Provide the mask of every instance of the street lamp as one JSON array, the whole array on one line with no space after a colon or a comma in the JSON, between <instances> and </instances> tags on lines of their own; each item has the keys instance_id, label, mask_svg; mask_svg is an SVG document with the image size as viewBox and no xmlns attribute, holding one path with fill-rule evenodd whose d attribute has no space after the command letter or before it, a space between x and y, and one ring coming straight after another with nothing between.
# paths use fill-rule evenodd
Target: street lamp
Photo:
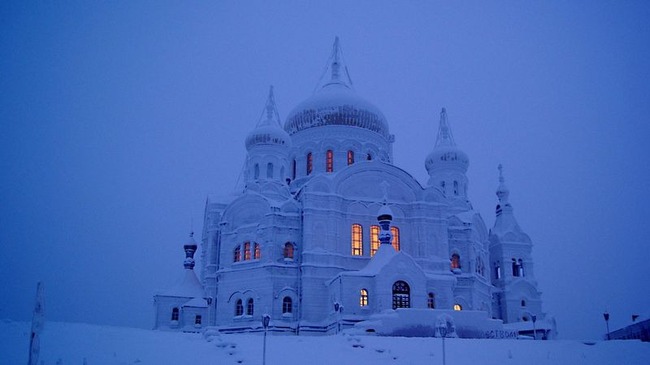
<instances>
[{"instance_id":1,"label":"street lamp","mask_svg":"<svg viewBox=\"0 0 650 365\"><path fill-rule=\"evenodd\" d=\"M447 332L447 325L446 321L439 321L437 327L439 333L442 339L442 359L443 365L446 365L445 343L445 339Z\"/></svg>"},{"instance_id":2,"label":"street lamp","mask_svg":"<svg viewBox=\"0 0 650 365\"><path fill-rule=\"evenodd\" d=\"M339 302L335 302L334 305L334 309L336 313L337 317L337 335L341 330L341 316L343 311L343 307Z\"/></svg>"},{"instance_id":3,"label":"street lamp","mask_svg":"<svg viewBox=\"0 0 650 365\"><path fill-rule=\"evenodd\" d=\"M610 340L610 333L608 321L610 316L608 312L604 312L606 313L603 313L604 320L606 321L607 333L607 340Z\"/></svg>"},{"instance_id":4,"label":"street lamp","mask_svg":"<svg viewBox=\"0 0 650 365\"><path fill-rule=\"evenodd\" d=\"M534 338L536 341L536 324L535 326L537 318L537 316L536 315L532 315L531 318L532 318L533 326L533 332Z\"/></svg>"},{"instance_id":5,"label":"street lamp","mask_svg":"<svg viewBox=\"0 0 650 365\"><path fill-rule=\"evenodd\" d=\"M262 317L262 323L264 330L263 354L263 363L261 364L265 365L266 363L266 344L267 330L271 319L270 315L266 314L265 313Z\"/></svg>"}]
</instances>

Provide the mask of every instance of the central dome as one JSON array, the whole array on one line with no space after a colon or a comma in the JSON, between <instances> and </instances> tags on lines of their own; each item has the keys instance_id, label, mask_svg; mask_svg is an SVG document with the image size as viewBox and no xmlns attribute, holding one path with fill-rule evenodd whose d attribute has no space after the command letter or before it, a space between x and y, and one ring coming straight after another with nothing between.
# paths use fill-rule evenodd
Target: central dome
<instances>
[{"instance_id":1,"label":"central dome","mask_svg":"<svg viewBox=\"0 0 650 365\"><path fill-rule=\"evenodd\" d=\"M331 72L331 79L326 83L311 97L301 103L289 113L284 128L289 135L311 128L332 125L351 126L370 130L389 139L389 130L387 121L379 109L369 102L359 96L353 91L347 70L341 61L341 53L338 38L336 38L328 67Z\"/></svg>"}]
</instances>

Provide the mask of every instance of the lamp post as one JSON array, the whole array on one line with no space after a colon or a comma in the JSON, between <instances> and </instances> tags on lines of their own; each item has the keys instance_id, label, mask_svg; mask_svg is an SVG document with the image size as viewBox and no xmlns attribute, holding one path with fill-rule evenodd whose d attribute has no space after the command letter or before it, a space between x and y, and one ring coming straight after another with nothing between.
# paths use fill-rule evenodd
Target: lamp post
<instances>
[{"instance_id":1,"label":"lamp post","mask_svg":"<svg viewBox=\"0 0 650 365\"><path fill-rule=\"evenodd\" d=\"M266 344L267 330L271 319L270 315L266 314L265 313L262 317L262 323L264 330L263 354L263 363L261 364L265 365L266 363Z\"/></svg>"},{"instance_id":2,"label":"lamp post","mask_svg":"<svg viewBox=\"0 0 650 365\"><path fill-rule=\"evenodd\" d=\"M337 317L337 335L341 330L341 315L343 310L343 306L338 302L335 302L334 305L334 309L336 313Z\"/></svg>"},{"instance_id":3,"label":"lamp post","mask_svg":"<svg viewBox=\"0 0 650 365\"><path fill-rule=\"evenodd\" d=\"M534 340L536 340L536 323L537 317L536 315L532 315L531 318L532 318L533 326L533 330Z\"/></svg>"},{"instance_id":4,"label":"lamp post","mask_svg":"<svg viewBox=\"0 0 650 365\"><path fill-rule=\"evenodd\" d=\"M443 365L446 365L445 341L445 339L447 332L447 325L446 321L440 321L438 324L438 331L442 339L442 361Z\"/></svg>"},{"instance_id":5,"label":"lamp post","mask_svg":"<svg viewBox=\"0 0 650 365\"><path fill-rule=\"evenodd\" d=\"M606 323L607 333L607 340L610 340L610 333L608 321L610 316L608 312L604 312L603 315L604 319Z\"/></svg>"}]
</instances>

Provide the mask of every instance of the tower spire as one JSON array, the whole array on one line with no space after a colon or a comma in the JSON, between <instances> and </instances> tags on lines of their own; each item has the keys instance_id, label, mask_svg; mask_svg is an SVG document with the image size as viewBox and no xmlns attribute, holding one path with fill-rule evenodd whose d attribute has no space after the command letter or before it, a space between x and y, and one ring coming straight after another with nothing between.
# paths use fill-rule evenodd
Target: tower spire
<instances>
[{"instance_id":1,"label":"tower spire","mask_svg":"<svg viewBox=\"0 0 650 365\"><path fill-rule=\"evenodd\" d=\"M333 46L332 56L331 73L331 77L332 81L338 81L340 77L340 50L339 37L337 36L336 35L335 40Z\"/></svg>"},{"instance_id":2,"label":"tower spire","mask_svg":"<svg viewBox=\"0 0 650 365\"><path fill-rule=\"evenodd\" d=\"M280 122L280 118L277 109L274 96L274 88L271 84L269 88L269 93L267 99L264 109L263 115L266 113L266 119L264 116L261 117L259 123L258 121L257 127L265 125L270 125L275 124L282 129Z\"/></svg>"},{"instance_id":3,"label":"tower spire","mask_svg":"<svg viewBox=\"0 0 650 365\"><path fill-rule=\"evenodd\" d=\"M440 119L438 133L436 141L436 147L441 146L455 146L455 144L451 130L448 123L446 109L443 107L440 113Z\"/></svg>"},{"instance_id":4,"label":"tower spire","mask_svg":"<svg viewBox=\"0 0 650 365\"><path fill-rule=\"evenodd\" d=\"M499 185L497 189L496 194L498 198L501 205L509 205L508 199L509 197L509 190L505 184L505 180L503 174L503 168L502 164L498 164L499 176Z\"/></svg>"}]
</instances>

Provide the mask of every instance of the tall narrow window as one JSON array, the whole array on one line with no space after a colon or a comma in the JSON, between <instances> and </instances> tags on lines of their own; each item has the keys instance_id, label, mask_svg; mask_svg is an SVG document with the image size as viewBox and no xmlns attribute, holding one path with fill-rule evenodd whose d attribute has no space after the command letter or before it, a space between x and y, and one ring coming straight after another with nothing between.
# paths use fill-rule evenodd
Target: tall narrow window
<instances>
[{"instance_id":1,"label":"tall narrow window","mask_svg":"<svg viewBox=\"0 0 650 365\"><path fill-rule=\"evenodd\" d=\"M235 316L242 316L243 314L243 304L241 299L239 299L236 301L235 308Z\"/></svg>"},{"instance_id":2,"label":"tall narrow window","mask_svg":"<svg viewBox=\"0 0 650 365\"><path fill-rule=\"evenodd\" d=\"M430 309L435 309L435 298L434 294L430 292L431 293L428 293L427 303L427 307Z\"/></svg>"},{"instance_id":3,"label":"tall narrow window","mask_svg":"<svg viewBox=\"0 0 650 365\"><path fill-rule=\"evenodd\" d=\"M372 160L372 156L369 152L367 155L367 160L370 161Z\"/></svg>"},{"instance_id":4,"label":"tall narrow window","mask_svg":"<svg viewBox=\"0 0 650 365\"><path fill-rule=\"evenodd\" d=\"M516 259L513 258L512 261L512 274L514 277L518 277L519 275L519 267L517 263Z\"/></svg>"},{"instance_id":5,"label":"tall narrow window","mask_svg":"<svg viewBox=\"0 0 650 365\"><path fill-rule=\"evenodd\" d=\"M460 263L460 256L457 254L453 254L451 258L451 263L450 265L452 270L461 268Z\"/></svg>"},{"instance_id":6,"label":"tall narrow window","mask_svg":"<svg viewBox=\"0 0 650 365\"><path fill-rule=\"evenodd\" d=\"M498 260L495 264L495 275L496 279L501 279L501 269L499 261Z\"/></svg>"},{"instance_id":7,"label":"tall narrow window","mask_svg":"<svg viewBox=\"0 0 650 365\"><path fill-rule=\"evenodd\" d=\"M374 256L380 245L379 235L380 231L380 227L376 225L372 225L370 228L371 239L371 243L370 252L371 256Z\"/></svg>"},{"instance_id":8,"label":"tall narrow window","mask_svg":"<svg viewBox=\"0 0 650 365\"><path fill-rule=\"evenodd\" d=\"M254 244L254 249L253 258L256 259L260 259L261 257L261 251L260 246L256 241Z\"/></svg>"},{"instance_id":9,"label":"tall narrow window","mask_svg":"<svg viewBox=\"0 0 650 365\"><path fill-rule=\"evenodd\" d=\"M351 241L352 255L359 256L363 255L363 241L362 226L359 224L352 224L352 237Z\"/></svg>"},{"instance_id":10,"label":"tall narrow window","mask_svg":"<svg viewBox=\"0 0 650 365\"><path fill-rule=\"evenodd\" d=\"M457 181L455 181L453 182L454 190L454 195L458 195L458 188L459 186Z\"/></svg>"},{"instance_id":11,"label":"tall narrow window","mask_svg":"<svg viewBox=\"0 0 650 365\"><path fill-rule=\"evenodd\" d=\"M296 178L296 171L297 163L295 159L292 162L292 179L295 180Z\"/></svg>"},{"instance_id":12,"label":"tall narrow window","mask_svg":"<svg viewBox=\"0 0 650 365\"><path fill-rule=\"evenodd\" d=\"M401 308L410 308L410 287L406 282L402 281L398 281L393 284L392 291L393 302L392 309Z\"/></svg>"},{"instance_id":13,"label":"tall narrow window","mask_svg":"<svg viewBox=\"0 0 650 365\"><path fill-rule=\"evenodd\" d=\"M250 260L251 258L251 248L250 241L249 243L248 241L244 243L244 260Z\"/></svg>"},{"instance_id":14,"label":"tall narrow window","mask_svg":"<svg viewBox=\"0 0 650 365\"><path fill-rule=\"evenodd\" d=\"M242 261L241 260L241 246L238 245L235 249L234 252L234 257L233 261L236 262Z\"/></svg>"},{"instance_id":15,"label":"tall narrow window","mask_svg":"<svg viewBox=\"0 0 650 365\"><path fill-rule=\"evenodd\" d=\"M333 172L333 152L332 150L328 150L326 153L326 172Z\"/></svg>"},{"instance_id":16,"label":"tall narrow window","mask_svg":"<svg viewBox=\"0 0 650 365\"><path fill-rule=\"evenodd\" d=\"M524 273L524 268L522 259L519 259L518 262L519 276L525 276Z\"/></svg>"},{"instance_id":17,"label":"tall narrow window","mask_svg":"<svg viewBox=\"0 0 650 365\"><path fill-rule=\"evenodd\" d=\"M260 174L259 164L255 164L254 167L254 178L255 180L259 179L259 172Z\"/></svg>"},{"instance_id":18,"label":"tall narrow window","mask_svg":"<svg viewBox=\"0 0 650 365\"><path fill-rule=\"evenodd\" d=\"M361 289L360 292L360 299L359 303L360 307L366 307L368 304L368 291L365 289Z\"/></svg>"},{"instance_id":19,"label":"tall narrow window","mask_svg":"<svg viewBox=\"0 0 650 365\"><path fill-rule=\"evenodd\" d=\"M396 251L400 251L400 232L398 227L392 226L391 229L392 238L391 242L393 247Z\"/></svg>"},{"instance_id":20,"label":"tall narrow window","mask_svg":"<svg viewBox=\"0 0 650 365\"><path fill-rule=\"evenodd\" d=\"M202 323L202 316L200 315L196 315L195 318L195 325L200 326Z\"/></svg>"},{"instance_id":21,"label":"tall narrow window","mask_svg":"<svg viewBox=\"0 0 650 365\"><path fill-rule=\"evenodd\" d=\"M347 164L350 165L354 163L354 151L350 150L347 153Z\"/></svg>"},{"instance_id":22,"label":"tall narrow window","mask_svg":"<svg viewBox=\"0 0 650 365\"><path fill-rule=\"evenodd\" d=\"M307 175L310 175L313 169L313 156L311 152L307 154L306 165L306 171Z\"/></svg>"},{"instance_id":23,"label":"tall narrow window","mask_svg":"<svg viewBox=\"0 0 650 365\"><path fill-rule=\"evenodd\" d=\"M284 258L287 259L293 259L294 257L294 247L292 243L288 242L286 242L284 248Z\"/></svg>"},{"instance_id":24,"label":"tall narrow window","mask_svg":"<svg viewBox=\"0 0 650 365\"><path fill-rule=\"evenodd\" d=\"M247 315L252 316L254 313L254 302L252 298L249 298L247 302L246 313Z\"/></svg>"},{"instance_id":25,"label":"tall narrow window","mask_svg":"<svg viewBox=\"0 0 650 365\"><path fill-rule=\"evenodd\" d=\"M179 319L179 309L175 307L175 308L172 309L171 320L174 321L178 321Z\"/></svg>"},{"instance_id":26,"label":"tall narrow window","mask_svg":"<svg viewBox=\"0 0 650 365\"><path fill-rule=\"evenodd\" d=\"M283 298L282 308L282 312L283 314L292 313L292 301L291 297L287 296Z\"/></svg>"},{"instance_id":27,"label":"tall narrow window","mask_svg":"<svg viewBox=\"0 0 650 365\"><path fill-rule=\"evenodd\" d=\"M268 163L267 166L267 178L271 179L272 177L273 179L273 165L272 163Z\"/></svg>"},{"instance_id":28,"label":"tall narrow window","mask_svg":"<svg viewBox=\"0 0 650 365\"><path fill-rule=\"evenodd\" d=\"M280 176L279 176L281 180L285 178L285 167L283 166L281 166L280 172Z\"/></svg>"}]
</instances>

